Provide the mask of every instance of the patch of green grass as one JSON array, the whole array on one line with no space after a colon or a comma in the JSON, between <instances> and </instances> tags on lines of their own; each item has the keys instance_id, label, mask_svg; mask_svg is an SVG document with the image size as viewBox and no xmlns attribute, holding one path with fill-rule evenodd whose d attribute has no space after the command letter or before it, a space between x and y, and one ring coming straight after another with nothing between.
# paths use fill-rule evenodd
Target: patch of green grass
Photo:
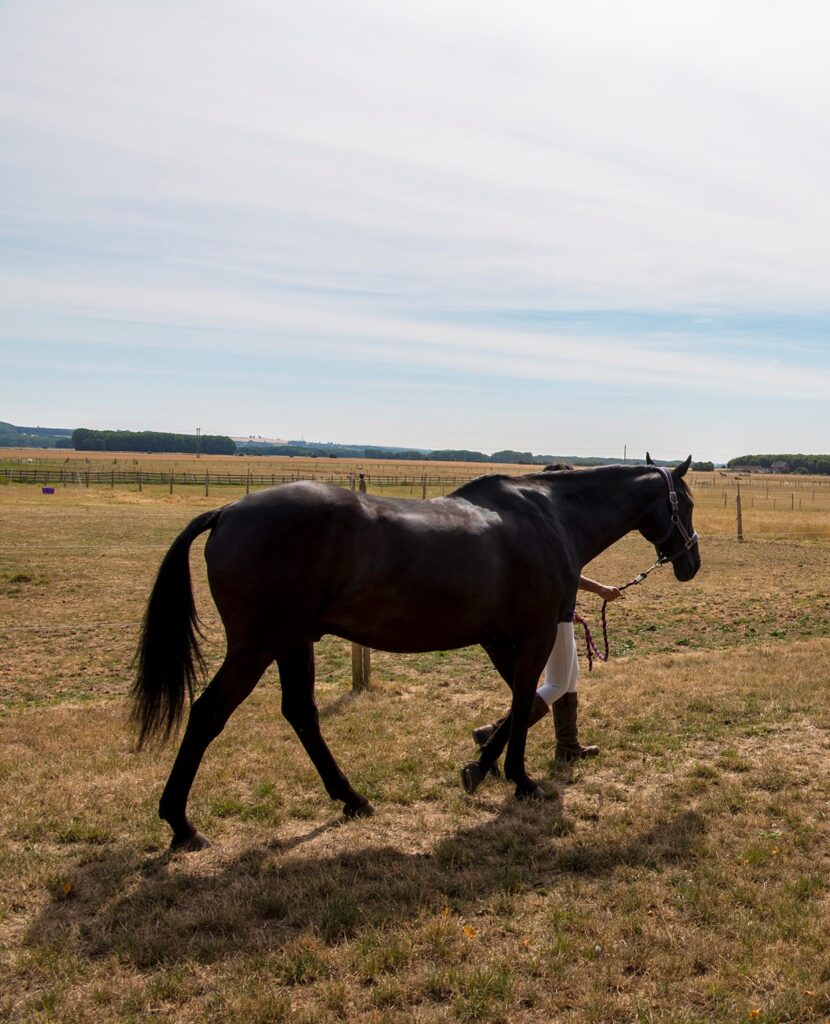
<instances>
[{"instance_id":1,"label":"patch of green grass","mask_svg":"<svg viewBox=\"0 0 830 1024\"><path fill-rule=\"evenodd\" d=\"M788 773L779 767L773 766L764 771L758 780L758 786L765 791L772 793L778 793L788 787L791 783Z\"/></svg>"},{"instance_id":2,"label":"patch of green grass","mask_svg":"<svg viewBox=\"0 0 830 1024\"><path fill-rule=\"evenodd\" d=\"M730 747L723 750L719 753L716 764L722 769L726 771L741 773L749 771L752 766L751 761L741 754L734 747Z\"/></svg>"},{"instance_id":3,"label":"patch of green grass","mask_svg":"<svg viewBox=\"0 0 830 1024\"><path fill-rule=\"evenodd\" d=\"M224 796L215 798L212 802L210 809L210 814L218 818L225 818L242 816L249 808L241 801L231 797Z\"/></svg>"},{"instance_id":4,"label":"patch of green grass","mask_svg":"<svg viewBox=\"0 0 830 1024\"><path fill-rule=\"evenodd\" d=\"M307 985L330 976L330 969L325 950L321 943L312 936L304 936L290 943L274 957L271 966L278 981L287 985Z\"/></svg>"},{"instance_id":5,"label":"patch of green grass","mask_svg":"<svg viewBox=\"0 0 830 1024\"><path fill-rule=\"evenodd\" d=\"M325 940L329 942L335 942L354 934L361 922L361 914L358 905L353 896L347 893L341 892L331 895L323 904L320 917L320 931Z\"/></svg>"},{"instance_id":6,"label":"patch of green grass","mask_svg":"<svg viewBox=\"0 0 830 1024\"><path fill-rule=\"evenodd\" d=\"M372 930L358 935L352 945L351 955L354 963L354 968L365 981L372 981L384 974L397 972L405 968L411 959L411 947L402 937Z\"/></svg>"},{"instance_id":7,"label":"patch of green grass","mask_svg":"<svg viewBox=\"0 0 830 1024\"><path fill-rule=\"evenodd\" d=\"M450 972L449 979L453 1009L458 1020L463 1021L486 1021L497 1022L505 1020L507 1005L513 990L514 981L512 973L505 965L486 968L477 968L463 972Z\"/></svg>"}]
</instances>

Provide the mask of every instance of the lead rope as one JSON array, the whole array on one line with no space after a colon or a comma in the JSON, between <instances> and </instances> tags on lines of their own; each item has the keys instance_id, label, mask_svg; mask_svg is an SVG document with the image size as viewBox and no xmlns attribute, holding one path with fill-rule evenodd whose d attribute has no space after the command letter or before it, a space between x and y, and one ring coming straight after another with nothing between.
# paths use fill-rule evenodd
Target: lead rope
<instances>
[{"instance_id":1,"label":"lead rope","mask_svg":"<svg viewBox=\"0 0 830 1024\"><path fill-rule=\"evenodd\" d=\"M604 600L602 605L601 616L604 652L600 651L593 637L587 620L575 611L574 616L574 622L583 626L585 632L586 652L589 672L592 671L594 657L603 662L607 662L609 658L609 648L607 626L607 615L606 611L608 602ZM655 570L664 565L667 559L659 559L653 565L628 582L618 588L621 591L641 583Z\"/></svg>"}]
</instances>

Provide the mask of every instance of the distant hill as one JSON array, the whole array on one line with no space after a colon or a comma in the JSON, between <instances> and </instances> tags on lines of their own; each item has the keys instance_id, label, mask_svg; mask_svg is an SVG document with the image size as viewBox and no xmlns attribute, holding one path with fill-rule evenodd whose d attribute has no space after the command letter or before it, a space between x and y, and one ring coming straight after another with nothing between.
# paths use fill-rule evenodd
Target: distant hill
<instances>
[{"instance_id":1,"label":"distant hill","mask_svg":"<svg viewBox=\"0 0 830 1024\"><path fill-rule=\"evenodd\" d=\"M18 426L0 420L0 447L40 448L61 447L71 447L71 428L53 428Z\"/></svg>"}]
</instances>

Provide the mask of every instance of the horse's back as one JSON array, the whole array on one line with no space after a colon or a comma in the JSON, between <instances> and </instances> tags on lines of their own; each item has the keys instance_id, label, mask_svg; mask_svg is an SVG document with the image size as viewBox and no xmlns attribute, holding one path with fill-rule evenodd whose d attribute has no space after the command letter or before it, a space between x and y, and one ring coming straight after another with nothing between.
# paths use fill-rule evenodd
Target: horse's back
<instances>
[{"instance_id":1,"label":"horse's back","mask_svg":"<svg viewBox=\"0 0 830 1024\"><path fill-rule=\"evenodd\" d=\"M227 571L237 575L246 565L260 569L265 565L286 568L294 561L301 561L303 574L313 574L315 567L326 570L328 588L339 575L353 577L362 570L377 574L405 571L416 576L423 559L451 561L453 556L472 558L499 547L502 519L495 513L458 500L440 499L425 502L363 494L321 483L297 482L253 494L223 509L206 551L209 567L216 573Z\"/></svg>"}]
</instances>

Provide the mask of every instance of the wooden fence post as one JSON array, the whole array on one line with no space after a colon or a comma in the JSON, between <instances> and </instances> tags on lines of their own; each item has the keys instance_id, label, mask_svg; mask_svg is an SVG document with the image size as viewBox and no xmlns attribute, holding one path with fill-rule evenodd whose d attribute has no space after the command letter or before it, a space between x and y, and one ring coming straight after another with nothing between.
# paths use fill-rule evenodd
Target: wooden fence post
<instances>
[{"instance_id":1,"label":"wooden fence post","mask_svg":"<svg viewBox=\"0 0 830 1024\"><path fill-rule=\"evenodd\" d=\"M422 499L426 499L427 489L427 478L425 474L422 479Z\"/></svg>"},{"instance_id":2,"label":"wooden fence post","mask_svg":"<svg viewBox=\"0 0 830 1024\"><path fill-rule=\"evenodd\" d=\"M352 681L353 691L358 692L365 690L370 687L371 664L370 649L361 645L356 643L352 643Z\"/></svg>"},{"instance_id":3,"label":"wooden fence post","mask_svg":"<svg viewBox=\"0 0 830 1024\"><path fill-rule=\"evenodd\" d=\"M737 519L737 536L739 543L743 543L742 512L740 482L737 485L736 507Z\"/></svg>"},{"instance_id":4,"label":"wooden fence post","mask_svg":"<svg viewBox=\"0 0 830 1024\"><path fill-rule=\"evenodd\" d=\"M209 496L209 473L207 470L205 473L205 496Z\"/></svg>"},{"instance_id":5,"label":"wooden fence post","mask_svg":"<svg viewBox=\"0 0 830 1024\"><path fill-rule=\"evenodd\" d=\"M173 495L174 475L174 471L171 470L170 474L169 485L169 494Z\"/></svg>"}]
</instances>

